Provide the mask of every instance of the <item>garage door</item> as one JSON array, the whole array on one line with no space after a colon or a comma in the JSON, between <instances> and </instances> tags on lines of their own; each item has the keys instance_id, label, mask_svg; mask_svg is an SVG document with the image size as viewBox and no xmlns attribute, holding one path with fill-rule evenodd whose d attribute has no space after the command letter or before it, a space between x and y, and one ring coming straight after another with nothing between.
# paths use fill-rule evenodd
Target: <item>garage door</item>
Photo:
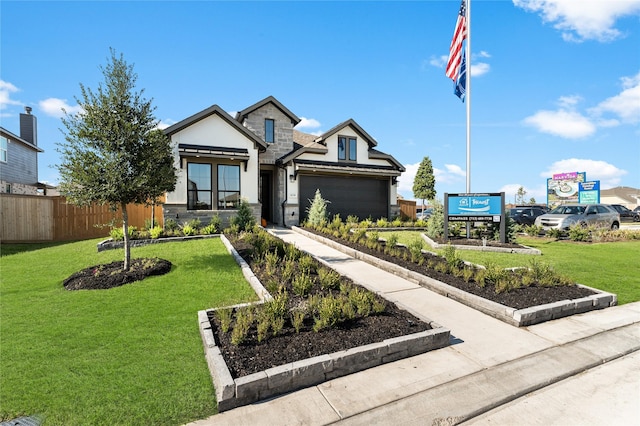
<instances>
[{"instance_id":1,"label":"garage door","mask_svg":"<svg viewBox=\"0 0 640 426\"><path fill-rule=\"evenodd\" d=\"M388 216L388 179L377 179L361 177L343 177L308 175L299 175L300 185L300 215L303 221L306 217L308 209L315 195L316 189L320 189L323 199L330 201L327 208L330 219L337 213L344 220L350 215L354 215L362 220L370 216L374 219Z\"/></svg>"}]
</instances>

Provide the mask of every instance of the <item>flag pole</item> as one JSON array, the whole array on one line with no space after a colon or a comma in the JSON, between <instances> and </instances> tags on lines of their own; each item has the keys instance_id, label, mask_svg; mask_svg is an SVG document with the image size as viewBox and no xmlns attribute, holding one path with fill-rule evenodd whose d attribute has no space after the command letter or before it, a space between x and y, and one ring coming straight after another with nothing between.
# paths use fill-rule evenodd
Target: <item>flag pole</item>
<instances>
[{"instance_id":1,"label":"flag pole","mask_svg":"<svg viewBox=\"0 0 640 426\"><path fill-rule=\"evenodd\" d=\"M466 40L466 71L467 69L466 78L466 95L465 93L466 101L466 192L471 193L471 167L470 154L471 128L470 124L471 118L471 0L466 0L466 33L467 31Z\"/></svg>"}]
</instances>

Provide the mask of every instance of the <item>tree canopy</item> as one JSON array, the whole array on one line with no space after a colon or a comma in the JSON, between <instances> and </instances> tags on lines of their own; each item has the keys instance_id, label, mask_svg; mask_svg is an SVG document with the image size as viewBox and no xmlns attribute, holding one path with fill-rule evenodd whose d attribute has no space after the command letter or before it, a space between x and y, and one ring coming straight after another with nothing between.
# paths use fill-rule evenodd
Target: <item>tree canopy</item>
<instances>
[{"instance_id":1,"label":"tree canopy","mask_svg":"<svg viewBox=\"0 0 640 426\"><path fill-rule=\"evenodd\" d=\"M413 187L412 189L415 197L422 200L422 204L424 205L424 200L432 200L436 198L435 179L431 160L427 155L421 162L414 179Z\"/></svg>"},{"instance_id":2,"label":"tree canopy","mask_svg":"<svg viewBox=\"0 0 640 426\"><path fill-rule=\"evenodd\" d=\"M157 126L158 122L153 115L154 108L151 101L143 98L143 90L135 91L137 76L133 71L133 66L126 63L121 53L119 58L111 48L111 56L106 66L100 68L105 78L95 91L80 84L81 98L75 98L82 110L78 113L65 115L62 121L66 129L65 142L58 144L62 162L57 167L61 178L60 191L74 205L107 204L114 210L121 209L123 214L123 227L125 238L125 270L129 265L127 204L152 204L166 192L174 190L177 180L173 157L171 142Z\"/></svg>"}]
</instances>

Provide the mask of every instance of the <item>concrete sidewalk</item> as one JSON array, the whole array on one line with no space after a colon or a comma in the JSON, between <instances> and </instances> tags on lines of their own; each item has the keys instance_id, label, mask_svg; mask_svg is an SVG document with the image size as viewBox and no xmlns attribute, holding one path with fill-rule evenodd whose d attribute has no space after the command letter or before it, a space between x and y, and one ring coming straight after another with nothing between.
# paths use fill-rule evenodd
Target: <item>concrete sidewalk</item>
<instances>
[{"instance_id":1,"label":"concrete sidewalk","mask_svg":"<svg viewBox=\"0 0 640 426\"><path fill-rule=\"evenodd\" d=\"M568 317L524 328L517 328L361 261L352 258L291 230L271 229L272 233L319 259L356 282L411 310L418 311L451 330L451 346L363 371L269 400L231 410L190 424L194 426L215 425L317 425L334 423L361 424L516 424L636 425L640 423L640 302Z\"/></svg>"}]
</instances>

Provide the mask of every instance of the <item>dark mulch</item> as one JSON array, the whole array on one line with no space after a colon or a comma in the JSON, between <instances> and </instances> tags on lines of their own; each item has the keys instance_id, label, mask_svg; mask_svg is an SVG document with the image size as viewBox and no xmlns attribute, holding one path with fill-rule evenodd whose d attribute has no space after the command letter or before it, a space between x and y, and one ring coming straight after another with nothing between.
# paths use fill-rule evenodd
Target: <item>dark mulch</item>
<instances>
[{"instance_id":1,"label":"dark mulch","mask_svg":"<svg viewBox=\"0 0 640 426\"><path fill-rule=\"evenodd\" d=\"M313 323L311 319L307 319L300 331L296 333L289 320L279 336L258 342L256 328L252 328L246 340L240 345L232 345L231 340L231 332L222 333L218 319L213 313L209 315L216 341L231 373L234 378L265 370L269 368L321 355L382 341L386 339L421 332L431 328L428 324L388 302L385 311L381 314L356 319L343 324L337 328L327 329L318 332L312 331ZM256 265L250 255L251 249L242 241L229 236L229 239L241 256L248 262L256 276L264 285L274 277L267 277L264 265ZM279 279L288 289L289 307L297 306L301 302L301 298L296 296L288 282ZM315 285L312 293L316 294L327 293ZM343 277L343 281L352 283L349 279Z\"/></svg>"},{"instance_id":2,"label":"dark mulch","mask_svg":"<svg viewBox=\"0 0 640 426\"><path fill-rule=\"evenodd\" d=\"M166 274L171 270L172 264L167 260L155 258L140 258L131 260L129 271L123 271L124 261L115 261L108 264L92 266L75 273L68 278L64 280L63 284L66 290L89 290L108 289L139 281L149 276Z\"/></svg>"},{"instance_id":3,"label":"dark mulch","mask_svg":"<svg viewBox=\"0 0 640 426\"><path fill-rule=\"evenodd\" d=\"M344 245L379 258L407 269L416 272L470 293L512 308L519 309L571 299L586 297L596 292L576 285L564 285L551 287L534 285L497 294L494 287L489 285L481 287L473 282L466 283L462 278L439 272L424 265L419 265L403 258L368 248L367 246L318 232L309 228L304 228L306 230ZM425 253L424 257L435 262L444 262L444 258ZM456 244L473 241L475 240L459 239ZM492 244L500 244L493 241ZM400 249L405 252L408 249Z\"/></svg>"}]
</instances>

